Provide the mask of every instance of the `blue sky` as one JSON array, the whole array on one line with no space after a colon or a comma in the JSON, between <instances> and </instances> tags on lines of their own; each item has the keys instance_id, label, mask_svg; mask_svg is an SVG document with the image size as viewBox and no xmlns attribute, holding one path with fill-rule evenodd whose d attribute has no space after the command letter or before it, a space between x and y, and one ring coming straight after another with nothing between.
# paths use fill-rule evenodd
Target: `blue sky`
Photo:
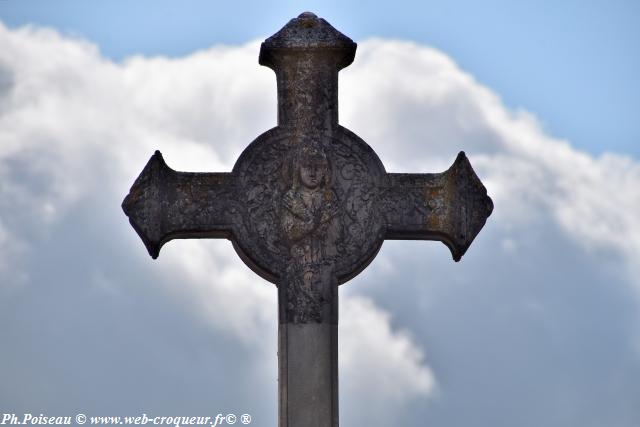
<instances>
[{"instance_id":1,"label":"blue sky","mask_svg":"<svg viewBox=\"0 0 640 427\"><path fill-rule=\"evenodd\" d=\"M640 157L640 81L640 57L637 53L640 36L640 3L632 1L557 1L519 2L502 0L429 2L407 1L369 3L345 1L274 2L268 6L262 1L227 2L193 1L176 2L144 0L133 2L118 0L106 2L6 0L0 2L0 17L7 25L16 26L31 23L52 26L66 33L77 34L95 42L106 56L118 60L133 54L178 56L219 43L237 44L268 36L288 18L308 9L327 19L338 28L344 28L355 41L372 36L412 40L441 49L484 84L494 89L511 108L522 108L535 113L550 133L558 137L571 140L575 146L596 154L609 151Z\"/></svg>"},{"instance_id":2,"label":"blue sky","mask_svg":"<svg viewBox=\"0 0 640 427\"><path fill-rule=\"evenodd\" d=\"M0 0L0 342L7 344L0 353L0 412L105 415L206 415L221 412L251 413L257 426L275 425L277 404L276 289L249 270L224 240L179 240L165 245L157 261L150 258L119 206L152 152L159 148L171 168L189 171L228 171L247 144L276 123L274 74L257 63L259 43L305 9L314 11L360 44L353 64L340 72L340 121L372 146L390 172L442 172L463 149L494 200L495 211L460 263L454 263L445 246L434 242L386 241L377 257L363 273L340 288L340 413L342 426L426 425L520 427L637 427L640 423L640 163L638 159L638 6L631 2L473 2L368 4L349 2L281 3L266 10L260 2L93 2Z\"/></svg>"}]
</instances>

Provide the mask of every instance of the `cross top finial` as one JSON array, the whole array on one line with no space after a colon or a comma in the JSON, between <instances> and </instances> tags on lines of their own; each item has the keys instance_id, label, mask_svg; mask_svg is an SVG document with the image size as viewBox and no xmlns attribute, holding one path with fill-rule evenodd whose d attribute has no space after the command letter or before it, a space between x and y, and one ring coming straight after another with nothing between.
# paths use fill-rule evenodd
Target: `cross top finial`
<instances>
[{"instance_id":1,"label":"cross top finial","mask_svg":"<svg viewBox=\"0 0 640 427\"><path fill-rule=\"evenodd\" d=\"M323 19L310 12L305 12L292 19L279 31L262 43L259 58L259 63L274 70L276 74L278 90L278 125L284 127L304 129L313 133L329 131L338 124L338 71L353 62L357 46L351 39L340 32Z\"/></svg>"},{"instance_id":2,"label":"cross top finial","mask_svg":"<svg viewBox=\"0 0 640 427\"><path fill-rule=\"evenodd\" d=\"M262 50L277 49L343 49L350 52L352 59L355 52L356 44L348 37L337 30L323 18L320 18L311 12L303 12L296 18L291 19L282 29L264 41L262 45Z\"/></svg>"}]
</instances>

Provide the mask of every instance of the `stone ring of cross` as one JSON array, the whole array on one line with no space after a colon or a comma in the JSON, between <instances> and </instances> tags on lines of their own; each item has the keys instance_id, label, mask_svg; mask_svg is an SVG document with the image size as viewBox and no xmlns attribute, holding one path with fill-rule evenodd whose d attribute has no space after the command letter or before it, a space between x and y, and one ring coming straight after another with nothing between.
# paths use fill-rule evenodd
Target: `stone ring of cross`
<instances>
[{"instance_id":1,"label":"stone ring of cross","mask_svg":"<svg viewBox=\"0 0 640 427\"><path fill-rule=\"evenodd\" d=\"M355 60L356 44L325 21L306 11L262 43L258 63L275 70L278 96L278 125L257 137L242 153L230 173L199 173L177 172L168 167L158 150L151 158L123 202L123 209L152 257L156 259L163 244L175 238L228 238L245 263L260 276L277 285L279 298L280 426L337 426L337 286L356 276L372 261L385 239L440 240L449 248L455 261L461 259L493 210L492 200L462 151L447 171L440 173L388 173L372 148L354 133L338 124L338 72ZM315 378L325 378L312 384L300 379L315 370Z\"/></svg>"}]
</instances>

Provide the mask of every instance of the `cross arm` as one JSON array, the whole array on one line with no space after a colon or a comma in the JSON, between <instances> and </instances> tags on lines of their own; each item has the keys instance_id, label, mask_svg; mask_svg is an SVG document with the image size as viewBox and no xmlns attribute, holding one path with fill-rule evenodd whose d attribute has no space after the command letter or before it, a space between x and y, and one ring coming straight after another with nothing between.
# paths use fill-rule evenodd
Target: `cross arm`
<instances>
[{"instance_id":1,"label":"cross arm","mask_svg":"<svg viewBox=\"0 0 640 427\"><path fill-rule=\"evenodd\" d=\"M157 258L162 245L170 240L178 238L230 238L232 230L232 216L236 209L233 200L235 180L231 173L204 173L178 172L167 166L160 152L156 151L134 183L121 205L131 224L142 240L152 258Z\"/></svg>"},{"instance_id":2,"label":"cross arm","mask_svg":"<svg viewBox=\"0 0 640 427\"><path fill-rule=\"evenodd\" d=\"M459 261L483 226L493 209L493 203L484 186L473 170L464 152L460 152L452 166L446 172L431 174L411 174L387 173L387 185L383 193L383 212L387 226L386 239L412 240L413 239L442 241L450 250L455 261Z\"/></svg>"}]
</instances>

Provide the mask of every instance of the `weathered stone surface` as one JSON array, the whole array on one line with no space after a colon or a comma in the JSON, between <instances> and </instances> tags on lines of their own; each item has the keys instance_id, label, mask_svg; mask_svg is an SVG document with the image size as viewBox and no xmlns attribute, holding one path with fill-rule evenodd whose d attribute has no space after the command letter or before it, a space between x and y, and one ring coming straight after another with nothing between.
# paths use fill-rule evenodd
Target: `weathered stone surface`
<instances>
[{"instance_id":1,"label":"weathered stone surface","mask_svg":"<svg viewBox=\"0 0 640 427\"><path fill-rule=\"evenodd\" d=\"M388 174L380 204L386 223L386 239L406 239L439 240L448 246L455 261L459 261L484 225L493 208L493 204L487 193L485 188L473 170L464 152L460 152L452 166L446 172L434 174Z\"/></svg>"},{"instance_id":2,"label":"weathered stone surface","mask_svg":"<svg viewBox=\"0 0 640 427\"><path fill-rule=\"evenodd\" d=\"M236 196L237 190L231 173L198 173L176 172L167 166L160 152L156 151L132 187L122 205L124 211L129 216L130 222L143 241L149 253L154 259L158 257L161 246L167 241L177 238L229 238L231 234L232 224L237 221L239 206Z\"/></svg>"},{"instance_id":3,"label":"weathered stone surface","mask_svg":"<svg viewBox=\"0 0 640 427\"><path fill-rule=\"evenodd\" d=\"M259 62L275 71L278 88L278 125L255 139L241 155L230 173L197 173L177 172L166 166L159 151L154 154L123 202L123 208L151 255L156 258L163 244L174 238L228 238L245 263L259 275L278 286L279 300L280 426L337 426L337 359L338 285L354 277L372 261L385 239L418 239L439 240L447 245L456 261L460 260L492 211L493 203L462 151L448 171L431 174L406 174L388 173L374 151L358 136L338 124L338 71L353 61L357 44L311 13L303 13L262 44Z\"/></svg>"}]
</instances>

